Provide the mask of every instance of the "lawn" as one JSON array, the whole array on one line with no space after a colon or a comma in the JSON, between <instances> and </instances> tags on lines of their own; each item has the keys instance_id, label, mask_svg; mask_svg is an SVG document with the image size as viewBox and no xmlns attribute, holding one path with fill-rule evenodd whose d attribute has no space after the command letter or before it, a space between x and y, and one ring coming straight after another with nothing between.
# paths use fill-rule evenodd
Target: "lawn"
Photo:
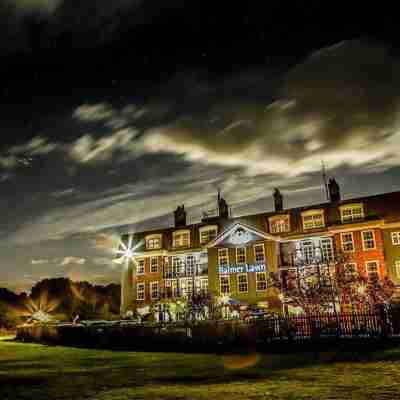
<instances>
[{"instance_id":1,"label":"lawn","mask_svg":"<svg viewBox=\"0 0 400 400\"><path fill-rule=\"evenodd\" d=\"M31 400L72 399L122 400L145 399L187 399L220 399L227 400L260 399L321 399L338 400L345 399L392 400L400 398L400 347L369 354L340 353L330 352L316 354L304 353L288 355L248 354L227 356L219 355L160 353L124 352L60 347L52 347L36 344L19 343L5 338L0 340L0 400L27 399Z\"/></svg>"}]
</instances>

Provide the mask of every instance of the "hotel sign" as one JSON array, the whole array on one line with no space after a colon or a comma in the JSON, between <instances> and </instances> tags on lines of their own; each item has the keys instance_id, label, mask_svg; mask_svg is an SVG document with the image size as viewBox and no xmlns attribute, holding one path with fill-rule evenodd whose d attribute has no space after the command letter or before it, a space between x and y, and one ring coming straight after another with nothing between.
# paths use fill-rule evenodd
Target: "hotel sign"
<instances>
[{"instance_id":1,"label":"hotel sign","mask_svg":"<svg viewBox=\"0 0 400 400\"><path fill-rule=\"evenodd\" d=\"M219 274L227 274L238 273L257 272L265 272L267 269L265 264L235 264L233 265L219 266Z\"/></svg>"}]
</instances>

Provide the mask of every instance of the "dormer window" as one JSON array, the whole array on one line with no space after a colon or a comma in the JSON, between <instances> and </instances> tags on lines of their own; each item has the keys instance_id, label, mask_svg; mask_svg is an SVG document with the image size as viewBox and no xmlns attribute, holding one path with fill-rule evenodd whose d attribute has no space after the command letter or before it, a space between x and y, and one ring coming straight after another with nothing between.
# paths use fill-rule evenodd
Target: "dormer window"
<instances>
[{"instance_id":1,"label":"dormer window","mask_svg":"<svg viewBox=\"0 0 400 400\"><path fill-rule=\"evenodd\" d=\"M153 234L155 235L150 235L146 236L145 240L146 242L146 249L148 250L159 249L163 246L161 246L162 242L162 235L160 234Z\"/></svg>"},{"instance_id":2,"label":"dormer window","mask_svg":"<svg viewBox=\"0 0 400 400\"><path fill-rule=\"evenodd\" d=\"M304 230L319 228L324 227L325 225L324 215L324 211L322 210L310 210L302 213L303 225Z\"/></svg>"},{"instance_id":3,"label":"dormer window","mask_svg":"<svg viewBox=\"0 0 400 400\"><path fill-rule=\"evenodd\" d=\"M290 228L289 215L278 215L269 218L269 222L270 230L271 233L282 233L289 232Z\"/></svg>"},{"instance_id":4,"label":"dormer window","mask_svg":"<svg viewBox=\"0 0 400 400\"><path fill-rule=\"evenodd\" d=\"M173 241L172 246L175 247L189 247L190 245L190 231L188 230L181 230L173 232Z\"/></svg>"},{"instance_id":5,"label":"dormer window","mask_svg":"<svg viewBox=\"0 0 400 400\"><path fill-rule=\"evenodd\" d=\"M340 207L340 211L341 219L342 223L350 222L362 219L364 218L364 214L363 205L362 203L358 203L356 204L350 204L344 205Z\"/></svg>"},{"instance_id":6,"label":"dormer window","mask_svg":"<svg viewBox=\"0 0 400 400\"><path fill-rule=\"evenodd\" d=\"M209 226L204 226L199 228L200 244L205 244L209 242L217 237L218 227L217 225L207 225Z\"/></svg>"}]
</instances>

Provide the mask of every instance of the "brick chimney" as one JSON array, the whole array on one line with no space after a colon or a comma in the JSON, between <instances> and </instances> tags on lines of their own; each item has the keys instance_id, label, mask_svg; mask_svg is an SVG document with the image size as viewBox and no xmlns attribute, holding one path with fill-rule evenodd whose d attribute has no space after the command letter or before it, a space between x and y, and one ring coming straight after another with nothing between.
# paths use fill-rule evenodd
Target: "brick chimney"
<instances>
[{"instance_id":1,"label":"brick chimney","mask_svg":"<svg viewBox=\"0 0 400 400\"><path fill-rule=\"evenodd\" d=\"M273 195L274 199L274 208L276 212L284 211L283 210L283 197L279 189L275 188L274 191Z\"/></svg>"},{"instance_id":2,"label":"brick chimney","mask_svg":"<svg viewBox=\"0 0 400 400\"><path fill-rule=\"evenodd\" d=\"M174 212L174 223L175 227L181 227L186 226L186 212L184 208L184 205L180 205L182 206L178 206L176 210Z\"/></svg>"},{"instance_id":3,"label":"brick chimney","mask_svg":"<svg viewBox=\"0 0 400 400\"><path fill-rule=\"evenodd\" d=\"M337 182L334 178L330 178L328 183L329 197L330 201L333 202L337 202L341 200L340 189L340 188Z\"/></svg>"}]
</instances>

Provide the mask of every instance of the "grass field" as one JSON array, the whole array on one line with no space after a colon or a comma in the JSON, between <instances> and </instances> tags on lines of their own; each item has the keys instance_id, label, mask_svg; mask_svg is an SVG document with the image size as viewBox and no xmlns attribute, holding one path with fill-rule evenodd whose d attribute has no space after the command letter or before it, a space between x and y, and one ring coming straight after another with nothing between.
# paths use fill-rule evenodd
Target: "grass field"
<instances>
[{"instance_id":1,"label":"grass field","mask_svg":"<svg viewBox=\"0 0 400 400\"><path fill-rule=\"evenodd\" d=\"M316 354L305 353L286 355L250 354L226 356L220 355L160 353L119 352L61 347L51 347L35 344L18 343L4 337L0 342L0 400L28 399L32 400L51 399L95 399L99 400L168 399L221 399L226 400L259 399L321 399L338 400L343 399L394 400L400 398L400 347L365 355L329 352Z\"/></svg>"}]
</instances>

